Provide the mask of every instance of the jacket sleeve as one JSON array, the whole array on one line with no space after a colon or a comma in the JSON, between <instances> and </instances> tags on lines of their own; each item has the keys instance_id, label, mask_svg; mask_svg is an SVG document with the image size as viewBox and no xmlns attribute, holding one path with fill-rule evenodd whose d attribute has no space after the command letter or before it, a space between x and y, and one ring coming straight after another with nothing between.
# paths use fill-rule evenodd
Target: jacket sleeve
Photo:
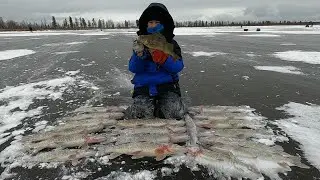
<instances>
[{"instance_id":1,"label":"jacket sleeve","mask_svg":"<svg viewBox=\"0 0 320 180\"><path fill-rule=\"evenodd\" d=\"M172 44L174 45L174 51L180 58L176 60L174 60L172 56L169 56L165 63L161 66L164 68L169 72L172 73L177 73L181 71L184 67L183 59L181 53L181 49L177 42L174 40L172 40Z\"/></svg>"},{"instance_id":2,"label":"jacket sleeve","mask_svg":"<svg viewBox=\"0 0 320 180\"><path fill-rule=\"evenodd\" d=\"M136 73L143 72L144 70L144 63L145 65L143 57L139 57L134 53L133 53L129 61L129 71L133 72L131 73Z\"/></svg>"}]
</instances>

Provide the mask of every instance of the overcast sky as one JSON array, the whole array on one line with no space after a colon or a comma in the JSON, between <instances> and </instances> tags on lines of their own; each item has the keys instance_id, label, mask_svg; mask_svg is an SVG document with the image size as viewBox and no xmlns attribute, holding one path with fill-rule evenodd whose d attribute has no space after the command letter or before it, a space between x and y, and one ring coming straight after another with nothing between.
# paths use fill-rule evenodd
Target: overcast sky
<instances>
[{"instance_id":1,"label":"overcast sky","mask_svg":"<svg viewBox=\"0 0 320 180\"><path fill-rule=\"evenodd\" d=\"M182 20L231 20L235 21L244 20L307 20L320 21L320 0L163 0L157 1L166 5L175 20L179 21ZM83 17L88 19L95 18L112 19L117 21L121 20L133 20L138 19L144 9L153 1L145 0L138 0L134 1L130 0L0 0L0 15L5 19L11 19L19 21L23 20L32 21L38 21L42 19L46 19L51 22L51 15L55 15L58 19L70 16L75 17Z\"/></svg>"}]
</instances>

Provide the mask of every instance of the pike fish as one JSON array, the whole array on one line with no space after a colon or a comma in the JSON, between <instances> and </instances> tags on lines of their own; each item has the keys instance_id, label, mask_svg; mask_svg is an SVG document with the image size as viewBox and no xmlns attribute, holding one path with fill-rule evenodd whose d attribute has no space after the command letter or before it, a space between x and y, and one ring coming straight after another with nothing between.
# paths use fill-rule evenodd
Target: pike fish
<instances>
[{"instance_id":1,"label":"pike fish","mask_svg":"<svg viewBox=\"0 0 320 180\"><path fill-rule=\"evenodd\" d=\"M148 133L149 134L138 134L130 136L124 135L118 136L116 141L116 145L124 144L127 143L142 142L161 143L182 143L187 141L188 139L189 141L189 136L186 134L182 134L178 135L174 134L168 135L163 134L163 135L156 134L152 134Z\"/></svg>"},{"instance_id":2,"label":"pike fish","mask_svg":"<svg viewBox=\"0 0 320 180\"><path fill-rule=\"evenodd\" d=\"M84 120L73 121L69 121L65 122L64 121L62 125L56 127L56 129L63 130L61 129L66 129L74 127L79 127L79 128L83 127L92 126L96 125L101 124L105 126L111 126L117 124L117 120L113 120L95 119L82 119Z\"/></svg>"},{"instance_id":3,"label":"pike fish","mask_svg":"<svg viewBox=\"0 0 320 180\"><path fill-rule=\"evenodd\" d=\"M70 117L67 117L62 120L69 121L75 121L87 119L103 119L101 120L116 119L114 120L122 119L124 116L124 114L120 112L111 112L107 113L103 113L89 114L82 114Z\"/></svg>"},{"instance_id":4,"label":"pike fish","mask_svg":"<svg viewBox=\"0 0 320 180\"><path fill-rule=\"evenodd\" d=\"M81 114L82 113L102 113L119 112L123 112L125 111L125 107L123 106L115 106L99 107L92 107L84 106L82 107L81 107L73 111L75 113Z\"/></svg>"},{"instance_id":5,"label":"pike fish","mask_svg":"<svg viewBox=\"0 0 320 180\"><path fill-rule=\"evenodd\" d=\"M144 35L140 35L137 40L139 42L140 42L147 47L152 51L154 49L160 50L171 56L176 60L180 58L174 51L174 45L171 43L167 42L166 38L160 33L154 33L156 34Z\"/></svg>"},{"instance_id":6,"label":"pike fish","mask_svg":"<svg viewBox=\"0 0 320 180\"><path fill-rule=\"evenodd\" d=\"M239 113L250 113L256 109L251 108L248 106L237 106L239 107L231 106L192 106L194 107L189 107L188 110L192 112L196 112L197 114L204 113L220 113L224 112Z\"/></svg>"},{"instance_id":7,"label":"pike fish","mask_svg":"<svg viewBox=\"0 0 320 180\"><path fill-rule=\"evenodd\" d=\"M109 154L109 159L113 159L119 156L124 154L128 155L132 155L132 159L137 159L145 157L154 157L158 161L162 160L167 156L173 155L176 154L183 154L187 152L187 150L183 147L178 145L172 144L161 144L146 142L140 142L136 143L131 143L113 146L112 147L108 147L98 148L100 153L98 154L106 155L104 154Z\"/></svg>"},{"instance_id":8,"label":"pike fish","mask_svg":"<svg viewBox=\"0 0 320 180\"><path fill-rule=\"evenodd\" d=\"M164 126L160 127L135 127L123 129L116 128L111 130L107 129L106 132L108 132L114 135L124 134L126 135L145 134L149 133L152 134L169 134L174 133L178 134L185 133L187 129L185 128L187 127L173 126Z\"/></svg>"},{"instance_id":9,"label":"pike fish","mask_svg":"<svg viewBox=\"0 0 320 180\"><path fill-rule=\"evenodd\" d=\"M78 134L73 134L71 135L61 136L57 136L52 139L50 139L36 143L28 143L24 144L24 146L27 152L29 152L33 154L35 154L44 149L49 148L58 148L77 147L81 147L90 144L102 142L106 140L106 137L100 136L89 136Z\"/></svg>"},{"instance_id":10,"label":"pike fish","mask_svg":"<svg viewBox=\"0 0 320 180\"><path fill-rule=\"evenodd\" d=\"M86 126L69 126L71 127L63 126L60 127L58 126L54 129L52 131L44 132L38 134L34 134L27 136L24 138L23 138L22 142L31 142L33 143L55 138L61 136L66 136L74 134L86 134L93 133L101 131L104 127L104 125L102 124L94 124L96 125Z\"/></svg>"},{"instance_id":11,"label":"pike fish","mask_svg":"<svg viewBox=\"0 0 320 180\"><path fill-rule=\"evenodd\" d=\"M86 150L78 149L55 149L55 150L47 152L40 153L34 156L33 156L29 159L26 161L39 163L54 162L59 162L63 163L67 162L71 162L74 166L78 164L79 163L78 160L83 158L95 156L96 152L91 150L90 151Z\"/></svg>"},{"instance_id":12,"label":"pike fish","mask_svg":"<svg viewBox=\"0 0 320 180\"><path fill-rule=\"evenodd\" d=\"M180 121L168 119L135 119L131 120L119 120L117 124L118 126L125 127L137 127L141 126L148 127L155 127L172 126L184 126L185 124L185 122L184 121Z\"/></svg>"},{"instance_id":13,"label":"pike fish","mask_svg":"<svg viewBox=\"0 0 320 180\"><path fill-rule=\"evenodd\" d=\"M259 129L265 126L265 123L261 122L262 123L255 121L237 120L204 120L200 121L195 121L195 124L199 127L209 128L218 129L237 129L246 128L255 129Z\"/></svg>"},{"instance_id":14,"label":"pike fish","mask_svg":"<svg viewBox=\"0 0 320 180\"><path fill-rule=\"evenodd\" d=\"M199 164L203 165L213 170L216 176L223 178L228 178L232 177L236 178L245 177L243 178L258 179L264 176L256 169L247 164L244 163L236 157L231 153L230 152L218 149L214 149L210 150L206 149L201 149L195 152L189 152L188 155L190 155L194 157L194 161L195 161Z\"/></svg>"}]
</instances>

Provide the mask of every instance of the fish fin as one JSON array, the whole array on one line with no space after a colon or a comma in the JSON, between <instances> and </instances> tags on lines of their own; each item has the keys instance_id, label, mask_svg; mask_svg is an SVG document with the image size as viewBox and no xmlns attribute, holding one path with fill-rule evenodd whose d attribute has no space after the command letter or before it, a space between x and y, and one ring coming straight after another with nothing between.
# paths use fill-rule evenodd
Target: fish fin
<instances>
[{"instance_id":1,"label":"fish fin","mask_svg":"<svg viewBox=\"0 0 320 180\"><path fill-rule=\"evenodd\" d=\"M141 155L134 155L130 158L135 159L139 159L145 157Z\"/></svg>"},{"instance_id":2,"label":"fish fin","mask_svg":"<svg viewBox=\"0 0 320 180\"><path fill-rule=\"evenodd\" d=\"M166 156L164 155L160 155L156 156L155 160L156 158L156 161L160 161L164 159Z\"/></svg>"},{"instance_id":3,"label":"fish fin","mask_svg":"<svg viewBox=\"0 0 320 180\"><path fill-rule=\"evenodd\" d=\"M112 153L108 155L109 160L110 159L114 159L121 155L120 153Z\"/></svg>"}]
</instances>

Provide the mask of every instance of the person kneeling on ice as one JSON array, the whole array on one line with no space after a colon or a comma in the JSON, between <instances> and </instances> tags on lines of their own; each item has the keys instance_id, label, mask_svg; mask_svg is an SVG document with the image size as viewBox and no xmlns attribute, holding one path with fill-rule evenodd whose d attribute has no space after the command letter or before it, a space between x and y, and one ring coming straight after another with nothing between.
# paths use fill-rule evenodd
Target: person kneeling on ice
<instances>
[{"instance_id":1,"label":"person kneeling on ice","mask_svg":"<svg viewBox=\"0 0 320 180\"><path fill-rule=\"evenodd\" d=\"M161 33L169 43L173 44L174 52L180 58L176 59L162 51L155 49L151 50L144 46L141 48L136 48L135 41L133 47L133 54L130 59L129 64L129 70L135 75L131 82L134 84L133 97L133 104L125 111L126 119L143 118L153 118L155 117L169 119L182 119L185 112L185 107L183 102L182 102L179 84L179 77L178 73L184 68L183 60L181 54L181 49L178 44L173 38L174 36L173 32L175 27L172 17L165 6L160 3L151 3L143 12L139 20L139 31L137 31L138 36L157 33Z\"/></svg>"}]
</instances>

